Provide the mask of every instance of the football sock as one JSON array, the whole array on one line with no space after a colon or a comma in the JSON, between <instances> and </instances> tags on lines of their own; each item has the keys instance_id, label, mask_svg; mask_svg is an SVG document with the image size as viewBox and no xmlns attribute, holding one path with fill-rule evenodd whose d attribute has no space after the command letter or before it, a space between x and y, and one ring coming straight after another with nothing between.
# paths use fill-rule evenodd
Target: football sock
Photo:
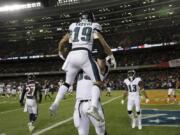
<instances>
[{"instance_id":1,"label":"football sock","mask_svg":"<svg viewBox=\"0 0 180 135\"><path fill-rule=\"evenodd\" d=\"M68 89L69 88L65 85L62 85L59 89L56 97L54 103L55 104L59 105L59 103L63 98Z\"/></svg>"}]
</instances>

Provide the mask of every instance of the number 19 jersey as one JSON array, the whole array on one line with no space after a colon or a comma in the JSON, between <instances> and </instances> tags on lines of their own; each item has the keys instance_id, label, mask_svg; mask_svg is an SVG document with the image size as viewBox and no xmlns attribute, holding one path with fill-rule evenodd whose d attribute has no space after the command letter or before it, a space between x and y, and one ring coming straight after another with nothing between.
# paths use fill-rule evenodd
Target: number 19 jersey
<instances>
[{"instance_id":1,"label":"number 19 jersey","mask_svg":"<svg viewBox=\"0 0 180 135\"><path fill-rule=\"evenodd\" d=\"M90 22L86 20L83 20L77 23L72 23L69 28L70 34L70 41L72 44L72 49L81 47L89 49L91 52L93 43L94 37L94 33L98 32L96 31L101 31L102 29L101 25L97 23Z\"/></svg>"},{"instance_id":2,"label":"number 19 jersey","mask_svg":"<svg viewBox=\"0 0 180 135\"><path fill-rule=\"evenodd\" d=\"M128 98L136 98L140 96L139 90L140 92L139 82L141 82L142 81L140 77L136 77L133 81L130 81L127 77L124 81L124 85L125 84L128 90Z\"/></svg>"}]
</instances>

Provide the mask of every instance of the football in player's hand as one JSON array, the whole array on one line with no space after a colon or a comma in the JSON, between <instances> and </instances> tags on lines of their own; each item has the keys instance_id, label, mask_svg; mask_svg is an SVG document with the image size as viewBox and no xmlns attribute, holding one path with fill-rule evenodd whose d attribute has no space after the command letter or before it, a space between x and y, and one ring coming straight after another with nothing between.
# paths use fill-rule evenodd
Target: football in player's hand
<instances>
[{"instance_id":1,"label":"football in player's hand","mask_svg":"<svg viewBox=\"0 0 180 135\"><path fill-rule=\"evenodd\" d=\"M150 101L147 97L145 101L146 104L150 102Z\"/></svg>"},{"instance_id":2,"label":"football in player's hand","mask_svg":"<svg viewBox=\"0 0 180 135\"><path fill-rule=\"evenodd\" d=\"M123 105L124 104L124 100L121 100L121 104Z\"/></svg>"}]
</instances>

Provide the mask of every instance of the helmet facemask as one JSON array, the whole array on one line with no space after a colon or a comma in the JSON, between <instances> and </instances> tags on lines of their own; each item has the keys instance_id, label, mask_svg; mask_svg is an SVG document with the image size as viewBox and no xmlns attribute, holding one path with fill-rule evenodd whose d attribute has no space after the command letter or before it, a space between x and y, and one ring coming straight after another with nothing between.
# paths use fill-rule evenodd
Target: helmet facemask
<instances>
[{"instance_id":1,"label":"helmet facemask","mask_svg":"<svg viewBox=\"0 0 180 135\"><path fill-rule=\"evenodd\" d=\"M129 81L133 81L135 77L135 73L136 74L134 70L130 70L129 72L128 70L128 78L131 80Z\"/></svg>"},{"instance_id":2,"label":"helmet facemask","mask_svg":"<svg viewBox=\"0 0 180 135\"><path fill-rule=\"evenodd\" d=\"M94 22L95 20L94 14L91 12L84 12L80 13L80 21L85 20L87 20L91 22Z\"/></svg>"}]
</instances>

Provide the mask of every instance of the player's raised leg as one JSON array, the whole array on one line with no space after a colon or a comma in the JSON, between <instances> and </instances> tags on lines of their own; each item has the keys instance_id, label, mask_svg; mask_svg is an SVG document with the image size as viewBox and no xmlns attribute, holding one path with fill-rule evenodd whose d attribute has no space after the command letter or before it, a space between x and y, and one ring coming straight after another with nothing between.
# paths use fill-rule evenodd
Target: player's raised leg
<instances>
[{"instance_id":1,"label":"player's raised leg","mask_svg":"<svg viewBox=\"0 0 180 135\"><path fill-rule=\"evenodd\" d=\"M68 67L72 70L68 70L66 73L66 79L65 83L61 86L60 86L54 102L53 103L50 107L49 109L52 115L56 113L58 107L60 102L64 97L65 93L67 92L69 88L73 83L75 78L78 71L75 67L71 66Z\"/></svg>"}]
</instances>

